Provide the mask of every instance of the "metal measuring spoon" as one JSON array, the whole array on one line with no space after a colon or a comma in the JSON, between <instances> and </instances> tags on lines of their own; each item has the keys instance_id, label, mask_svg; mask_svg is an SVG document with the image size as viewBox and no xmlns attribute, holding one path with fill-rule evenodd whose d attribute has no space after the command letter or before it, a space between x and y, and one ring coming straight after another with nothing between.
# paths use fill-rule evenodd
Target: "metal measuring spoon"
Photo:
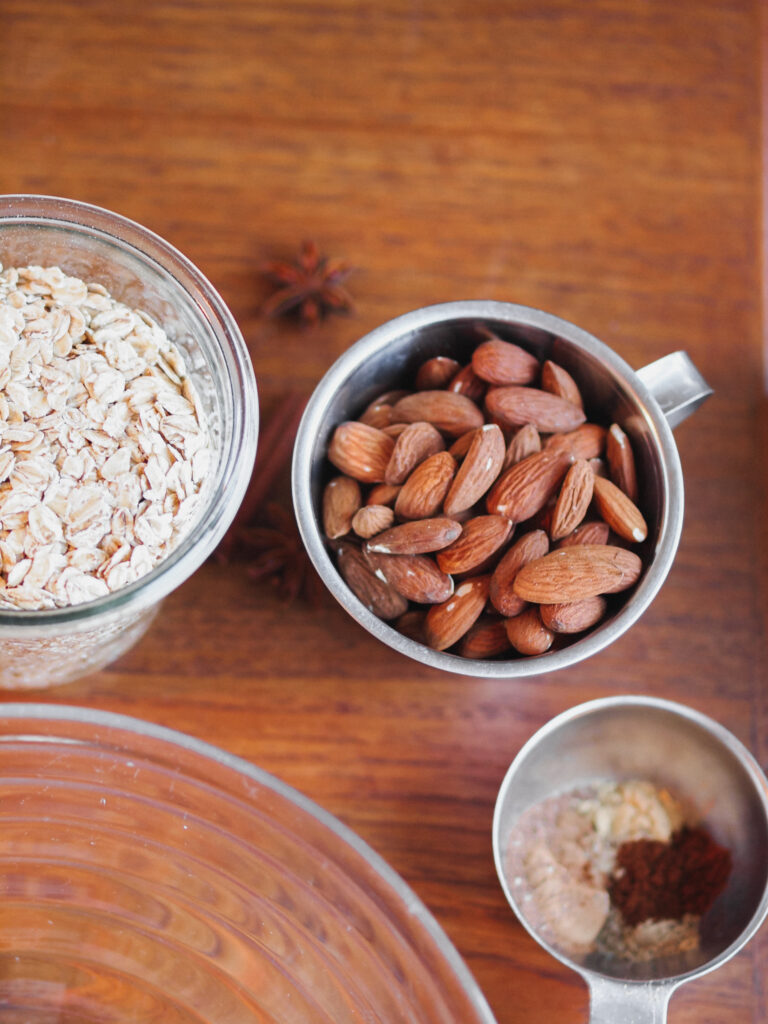
<instances>
[{"instance_id":1,"label":"metal measuring spoon","mask_svg":"<svg viewBox=\"0 0 768 1024\"><path fill-rule=\"evenodd\" d=\"M719 967L743 948L762 923L768 911L768 783L754 758L733 735L713 720L679 704L647 697L623 696L599 700L576 706L548 723L525 744L509 768L498 794L493 823L493 849L497 871L508 901L527 930L548 952L582 976L590 989L590 1024L665 1024L669 999L678 986ZM531 806L555 795L602 781L620 781L634 778L650 780L698 809L714 837L731 851L733 866L726 889L702 920L700 949L639 963L596 953L572 956L550 943L530 924L514 893L505 863L510 837L521 814Z\"/></svg>"}]
</instances>

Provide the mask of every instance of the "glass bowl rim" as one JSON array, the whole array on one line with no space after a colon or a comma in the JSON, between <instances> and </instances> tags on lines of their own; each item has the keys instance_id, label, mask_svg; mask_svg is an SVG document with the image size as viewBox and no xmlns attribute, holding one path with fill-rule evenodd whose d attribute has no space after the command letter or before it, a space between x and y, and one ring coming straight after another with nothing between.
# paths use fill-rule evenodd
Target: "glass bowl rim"
<instances>
[{"instance_id":1,"label":"glass bowl rim","mask_svg":"<svg viewBox=\"0 0 768 1024\"><path fill-rule=\"evenodd\" d=\"M80 706L40 703L0 702L0 722L29 720L31 728L36 721L91 725L151 740L170 748L179 747L197 757L210 760L227 769L250 779L274 793L313 819L349 847L378 877L388 891L394 894L400 905L398 909L421 925L453 977L483 1024L496 1024L495 1018L486 999L466 963L433 914L393 867L352 829L309 797L282 780L254 764L221 748L186 733L125 714ZM66 738L65 742L88 744L88 740ZM0 746L8 739L8 734L0 730ZM21 738L35 738L34 733L26 732Z\"/></svg>"}]
</instances>

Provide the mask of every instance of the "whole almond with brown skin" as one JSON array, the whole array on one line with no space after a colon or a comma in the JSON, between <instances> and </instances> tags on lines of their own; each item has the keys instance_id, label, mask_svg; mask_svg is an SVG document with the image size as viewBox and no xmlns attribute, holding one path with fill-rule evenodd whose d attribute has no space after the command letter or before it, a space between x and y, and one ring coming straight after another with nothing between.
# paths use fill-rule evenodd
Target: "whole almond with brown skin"
<instances>
[{"instance_id":1,"label":"whole almond with brown skin","mask_svg":"<svg viewBox=\"0 0 768 1024\"><path fill-rule=\"evenodd\" d=\"M373 486L368 494L365 505L382 505L393 506L402 487L388 485L384 482Z\"/></svg>"},{"instance_id":2,"label":"whole almond with brown skin","mask_svg":"<svg viewBox=\"0 0 768 1024\"><path fill-rule=\"evenodd\" d=\"M574 430L561 434L556 434L549 438L545 445L545 450L569 454L574 458L592 459L601 455L605 449L606 435L606 429L597 424L585 423Z\"/></svg>"},{"instance_id":3,"label":"whole almond with brown skin","mask_svg":"<svg viewBox=\"0 0 768 1024\"><path fill-rule=\"evenodd\" d=\"M521 568L530 562L545 555L549 550L549 538L543 530L534 530L520 537L504 555L491 576L489 592L490 602L504 616L517 616L527 605L513 590L514 581Z\"/></svg>"},{"instance_id":4,"label":"whole almond with brown skin","mask_svg":"<svg viewBox=\"0 0 768 1024\"><path fill-rule=\"evenodd\" d=\"M506 470L528 456L541 450L541 439L538 431L533 424L527 424L518 429L509 441L502 469Z\"/></svg>"},{"instance_id":5,"label":"whole almond with brown skin","mask_svg":"<svg viewBox=\"0 0 768 1024\"><path fill-rule=\"evenodd\" d=\"M569 469L566 474L553 510L549 533L552 540L557 540L571 533L584 519L592 499L595 478L589 463L583 459L578 459Z\"/></svg>"},{"instance_id":6,"label":"whole almond with brown skin","mask_svg":"<svg viewBox=\"0 0 768 1024\"><path fill-rule=\"evenodd\" d=\"M572 376L560 365L550 360L546 360L541 366L541 389L556 395L583 409L583 399L578 386Z\"/></svg>"},{"instance_id":7,"label":"whole almond with brown skin","mask_svg":"<svg viewBox=\"0 0 768 1024\"><path fill-rule=\"evenodd\" d=\"M418 519L429 518L439 511L452 482L457 468L455 460L445 451L430 456L415 468L402 486L395 503L395 511L397 516L403 519Z\"/></svg>"},{"instance_id":8,"label":"whole almond with brown skin","mask_svg":"<svg viewBox=\"0 0 768 1024\"><path fill-rule=\"evenodd\" d=\"M547 628L558 634L572 634L581 632L594 626L603 618L607 607L606 599L598 594L579 601L569 603L549 604L543 604L538 607L542 621Z\"/></svg>"},{"instance_id":9,"label":"whole almond with brown skin","mask_svg":"<svg viewBox=\"0 0 768 1024\"><path fill-rule=\"evenodd\" d=\"M607 544L611 530L603 520L598 520L584 523L557 542L557 547L559 548L577 545L590 545Z\"/></svg>"},{"instance_id":10,"label":"whole almond with brown skin","mask_svg":"<svg viewBox=\"0 0 768 1024\"><path fill-rule=\"evenodd\" d=\"M393 407L397 402L411 392L405 389L390 389L380 394L371 401L370 405L378 405L385 404Z\"/></svg>"},{"instance_id":11,"label":"whole almond with brown skin","mask_svg":"<svg viewBox=\"0 0 768 1024\"><path fill-rule=\"evenodd\" d=\"M477 431L468 451L456 474L444 501L444 511L447 516L469 508L482 498L499 475L504 459L506 448L503 434L500 428L492 424L486 424Z\"/></svg>"},{"instance_id":12,"label":"whole almond with brown skin","mask_svg":"<svg viewBox=\"0 0 768 1024\"><path fill-rule=\"evenodd\" d=\"M521 522L528 519L545 506L547 502L557 491L571 463L570 456L541 451L530 455L503 473L490 490L486 502L488 512L505 516L514 522Z\"/></svg>"},{"instance_id":13,"label":"whole almond with brown skin","mask_svg":"<svg viewBox=\"0 0 768 1024\"><path fill-rule=\"evenodd\" d=\"M639 543L645 540L648 532L647 525L641 512L626 494L610 480L599 477L594 477L594 501L599 513L615 534L626 540Z\"/></svg>"},{"instance_id":14,"label":"whole almond with brown skin","mask_svg":"<svg viewBox=\"0 0 768 1024\"><path fill-rule=\"evenodd\" d=\"M413 469L431 455L445 449L444 438L432 424L425 422L415 422L407 425L397 438L385 474L385 483L392 485L400 485L405 481Z\"/></svg>"},{"instance_id":15,"label":"whole almond with brown skin","mask_svg":"<svg viewBox=\"0 0 768 1024\"><path fill-rule=\"evenodd\" d=\"M532 383L538 377L540 368L538 360L526 350L515 344L497 338L493 338L480 344L473 352L471 365L476 375L491 385L523 385Z\"/></svg>"},{"instance_id":16,"label":"whole almond with brown skin","mask_svg":"<svg viewBox=\"0 0 768 1024\"><path fill-rule=\"evenodd\" d=\"M407 428L408 424L404 423L392 423L382 428L383 432L394 440Z\"/></svg>"},{"instance_id":17,"label":"whole almond with brown skin","mask_svg":"<svg viewBox=\"0 0 768 1024\"><path fill-rule=\"evenodd\" d=\"M470 572L480 566L504 544L511 534L513 527L510 521L501 516L486 515L474 517L464 524L460 536L449 546L438 552L436 559L441 570L450 574L456 574Z\"/></svg>"},{"instance_id":18,"label":"whole almond with brown skin","mask_svg":"<svg viewBox=\"0 0 768 1024\"><path fill-rule=\"evenodd\" d=\"M421 365L416 375L415 384L417 391L436 390L445 388L461 368L457 361L447 357L440 356L429 359Z\"/></svg>"},{"instance_id":19,"label":"whole almond with brown skin","mask_svg":"<svg viewBox=\"0 0 768 1024\"><path fill-rule=\"evenodd\" d=\"M383 505L367 505L356 512L352 519L352 529L360 538L368 539L390 528L394 522L394 513L391 507Z\"/></svg>"},{"instance_id":20,"label":"whole almond with brown skin","mask_svg":"<svg viewBox=\"0 0 768 1024\"><path fill-rule=\"evenodd\" d=\"M482 430L482 428L475 428L463 434L453 442L448 451L455 459L460 460L465 457L479 429Z\"/></svg>"},{"instance_id":21,"label":"whole almond with brown skin","mask_svg":"<svg viewBox=\"0 0 768 1024\"><path fill-rule=\"evenodd\" d=\"M359 421L366 424L377 428L382 429L390 425L392 420L392 406L386 403L376 402L369 405L359 417Z\"/></svg>"},{"instance_id":22,"label":"whole almond with brown skin","mask_svg":"<svg viewBox=\"0 0 768 1024\"><path fill-rule=\"evenodd\" d=\"M339 425L335 430L328 449L328 458L342 473L357 480L369 483L375 483L383 481L395 442L380 430L358 421L348 421Z\"/></svg>"},{"instance_id":23,"label":"whole almond with brown skin","mask_svg":"<svg viewBox=\"0 0 768 1024\"><path fill-rule=\"evenodd\" d=\"M368 543L366 551L386 554L422 554L441 550L458 538L462 530L461 524L447 517L435 517L430 519L415 520L397 525L379 534Z\"/></svg>"},{"instance_id":24,"label":"whole almond with brown skin","mask_svg":"<svg viewBox=\"0 0 768 1024\"><path fill-rule=\"evenodd\" d=\"M606 440L606 455L611 479L633 502L637 502L638 496L638 488L634 455L628 437L618 424L613 423L609 428Z\"/></svg>"},{"instance_id":25,"label":"whole almond with brown skin","mask_svg":"<svg viewBox=\"0 0 768 1024\"><path fill-rule=\"evenodd\" d=\"M583 409L553 394L536 388L512 385L495 388L489 391L486 397L486 408L491 415L497 418L507 426L521 426L531 422L541 432L547 433L571 431L585 421L586 417Z\"/></svg>"},{"instance_id":26,"label":"whole almond with brown skin","mask_svg":"<svg viewBox=\"0 0 768 1024\"><path fill-rule=\"evenodd\" d=\"M396 619L392 624L395 629L405 636L419 643L425 644L424 629L424 624L426 616L426 610L420 609L411 609Z\"/></svg>"},{"instance_id":27,"label":"whole almond with brown skin","mask_svg":"<svg viewBox=\"0 0 768 1024\"><path fill-rule=\"evenodd\" d=\"M487 383L475 374L471 363L460 369L448 384L447 389L451 392L462 395L479 404L484 398L487 388Z\"/></svg>"},{"instance_id":28,"label":"whole almond with brown skin","mask_svg":"<svg viewBox=\"0 0 768 1024\"><path fill-rule=\"evenodd\" d=\"M482 612L488 598L489 577L485 575L462 581L448 601L433 606L429 609L425 622L425 637L428 646L436 650L446 650L464 636L479 617Z\"/></svg>"},{"instance_id":29,"label":"whole almond with brown skin","mask_svg":"<svg viewBox=\"0 0 768 1024\"><path fill-rule=\"evenodd\" d=\"M452 577L442 572L431 557L424 555L385 555L372 552L365 552L365 556L379 578L385 581L405 598L419 604L434 604L446 601L454 593L454 582Z\"/></svg>"},{"instance_id":30,"label":"whole almond with brown skin","mask_svg":"<svg viewBox=\"0 0 768 1024\"><path fill-rule=\"evenodd\" d=\"M340 574L357 598L374 614L384 620L394 619L406 612L408 605L407 600L385 581L377 577L360 549L351 544L342 542L337 550L337 559Z\"/></svg>"},{"instance_id":31,"label":"whole almond with brown skin","mask_svg":"<svg viewBox=\"0 0 768 1024\"><path fill-rule=\"evenodd\" d=\"M482 615L461 640L458 652L463 657L475 659L490 658L510 650L511 646L507 635L504 619Z\"/></svg>"},{"instance_id":32,"label":"whole almond with brown skin","mask_svg":"<svg viewBox=\"0 0 768 1024\"><path fill-rule=\"evenodd\" d=\"M582 600L591 596L622 591L636 583L642 571L642 562L635 553L612 545L578 545L558 549L529 563L518 572L513 584L514 592L525 601L541 604L555 604Z\"/></svg>"},{"instance_id":33,"label":"whole almond with brown skin","mask_svg":"<svg viewBox=\"0 0 768 1024\"><path fill-rule=\"evenodd\" d=\"M362 500L360 487L357 481L346 475L333 477L326 486L323 493L322 508L322 513L324 532L329 539L337 539L349 533L352 527L352 520L355 514L360 508Z\"/></svg>"},{"instance_id":34,"label":"whole almond with brown skin","mask_svg":"<svg viewBox=\"0 0 768 1024\"><path fill-rule=\"evenodd\" d=\"M507 636L511 645L518 653L528 656L535 656L545 653L552 645L554 638L554 633L543 624L537 608L531 607L526 609L516 616L504 620Z\"/></svg>"},{"instance_id":35,"label":"whole almond with brown skin","mask_svg":"<svg viewBox=\"0 0 768 1024\"><path fill-rule=\"evenodd\" d=\"M393 419L409 422L427 421L433 424L440 432L452 437L457 437L469 430L482 426L484 422L482 412L475 403L464 395L443 390L417 392L398 401L393 408Z\"/></svg>"}]
</instances>

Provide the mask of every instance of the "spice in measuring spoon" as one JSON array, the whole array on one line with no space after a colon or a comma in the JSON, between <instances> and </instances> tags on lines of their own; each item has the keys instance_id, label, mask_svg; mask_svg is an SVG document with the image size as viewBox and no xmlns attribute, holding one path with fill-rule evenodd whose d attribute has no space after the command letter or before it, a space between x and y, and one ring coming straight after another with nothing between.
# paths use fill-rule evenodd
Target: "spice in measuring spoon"
<instances>
[{"instance_id":1,"label":"spice in measuring spoon","mask_svg":"<svg viewBox=\"0 0 768 1024\"><path fill-rule=\"evenodd\" d=\"M545 939L571 956L596 950L625 959L641 961L698 947L700 919L725 887L731 867L730 853L714 841L704 828L687 819L680 804L668 792L640 779L591 787L553 797L530 808L521 816L511 837L507 854L507 868L516 899L528 921Z\"/></svg>"}]
</instances>

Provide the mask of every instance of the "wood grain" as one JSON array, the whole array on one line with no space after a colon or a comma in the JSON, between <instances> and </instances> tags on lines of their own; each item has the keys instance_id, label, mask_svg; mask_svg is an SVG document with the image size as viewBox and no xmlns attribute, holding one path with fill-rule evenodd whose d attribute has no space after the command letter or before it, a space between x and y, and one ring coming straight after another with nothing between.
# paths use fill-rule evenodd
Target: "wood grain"
<instances>
[{"instance_id":1,"label":"wood grain","mask_svg":"<svg viewBox=\"0 0 768 1024\"><path fill-rule=\"evenodd\" d=\"M539 949L516 922L496 882L489 844L493 802L507 765L524 740L549 717L582 700L623 691L676 698L717 717L766 760L762 594L764 451L757 423L763 388L760 238L760 25L758 0L593 0L422 0L283 2L279 0L163 0L131 10L110 0L4 0L0 38L1 191L55 193L93 202L134 218L168 239L200 266L230 303L248 341L265 405L296 389L307 393L338 354L373 326L412 308L454 298L498 298L540 307L576 322L612 346L634 367L684 347L716 389L716 397L676 432L688 491L685 530L676 563L658 599L631 632L586 665L528 682L449 677L406 660L373 640L333 604L283 606L268 587L252 585L243 566L209 564L170 597L145 640L110 669L43 696L51 700L121 711L190 732L248 758L297 787L356 829L413 885L464 955L501 1023L585 1020L587 995L580 981ZM305 236L360 268L349 280L357 311L309 330L258 316L267 287L258 270L263 260L291 254ZM755 1024L768 1016L762 937L728 965L675 995L670 1016L675 1023Z\"/></svg>"}]
</instances>

